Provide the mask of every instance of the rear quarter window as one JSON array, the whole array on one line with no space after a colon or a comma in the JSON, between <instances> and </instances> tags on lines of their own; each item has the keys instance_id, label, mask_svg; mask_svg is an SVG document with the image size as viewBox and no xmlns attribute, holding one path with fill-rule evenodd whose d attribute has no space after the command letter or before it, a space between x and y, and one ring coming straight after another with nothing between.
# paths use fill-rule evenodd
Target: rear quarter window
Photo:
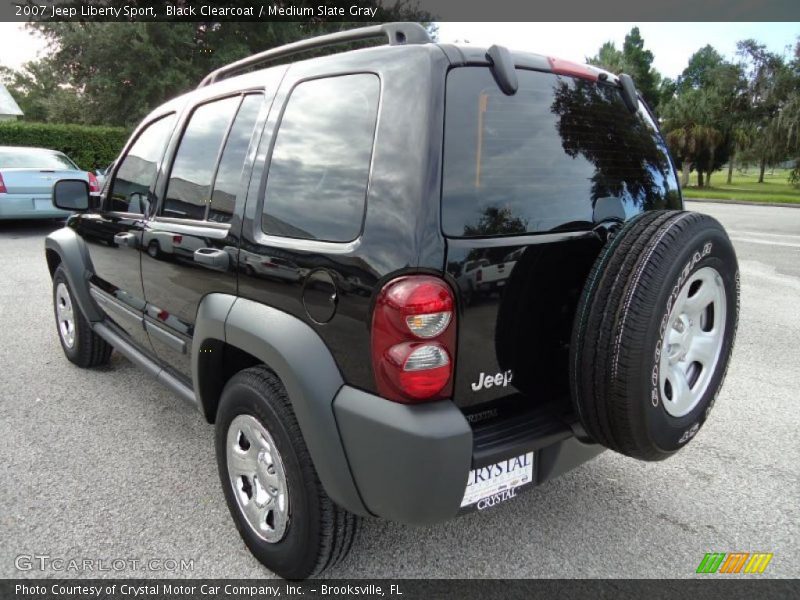
<instances>
[{"instance_id":1,"label":"rear quarter window","mask_svg":"<svg viewBox=\"0 0 800 600\"><path fill-rule=\"evenodd\" d=\"M291 93L278 130L267 179L261 229L269 235L334 242L348 242L358 237L362 226L380 93L380 81L375 74L353 74L306 81L297 85Z\"/></svg>"},{"instance_id":2,"label":"rear quarter window","mask_svg":"<svg viewBox=\"0 0 800 600\"><path fill-rule=\"evenodd\" d=\"M634 214L644 209L680 207L677 181L665 146L646 110L630 113L615 86L570 77L518 69L519 91L508 97L499 90L487 67L464 67L451 70L447 79L442 205L442 219L444 234L454 237L475 237L586 229L609 214Z\"/></svg>"}]
</instances>

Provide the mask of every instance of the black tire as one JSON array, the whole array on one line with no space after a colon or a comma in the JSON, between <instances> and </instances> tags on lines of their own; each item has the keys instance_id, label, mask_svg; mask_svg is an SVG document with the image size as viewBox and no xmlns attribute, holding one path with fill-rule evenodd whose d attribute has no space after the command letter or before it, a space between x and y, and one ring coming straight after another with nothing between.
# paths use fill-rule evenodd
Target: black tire
<instances>
[{"instance_id":1,"label":"black tire","mask_svg":"<svg viewBox=\"0 0 800 600\"><path fill-rule=\"evenodd\" d=\"M661 460L673 454L692 439L708 417L725 376L736 333L739 307L739 273L734 249L722 226L713 217L684 211L653 211L644 214L626 224L598 257L590 273L577 308L570 351L570 370L573 405L583 428L590 439L626 455L643 460ZM685 414L667 410L670 387L663 391L660 376L662 346L672 307L692 276L705 266L714 269L721 279L719 285L724 291L725 315L720 350L704 378L708 383L697 388L696 401ZM713 323L713 311L705 313L706 322ZM695 368L695 384L700 381L700 372Z\"/></svg>"},{"instance_id":2,"label":"black tire","mask_svg":"<svg viewBox=\"0 0 800 600\"><path fill-rule=\"evenodd\" d=\"M161 257L162 253L159 242L155 240L151 240L147 247L147 253L151 258L158 259Z\"/></svg>"},{"instance_id":3,"label":"black tire","mask_svg":"<svg viewBox=\"0 0 800 600\"><path fill-rule=\"evenodd\" d=\"M216 419L216 450L219 474L228 507L241 537L254 556L271 571L286 579L303 579L318 574L341 561L350 551L357 531L358 517L336 505L327 495L321 485L284 387L276 375L264 366L258 366L238 372L226 385L223 391ZM256 533L247 521L238 505L228 473L226 442L230 425L239 414L253 416L271 435L280 455L288 484L290 515L285 533L279 541L267 542Z\"/></svg>"},{"instance_id":4,"label":"black tire","mask_svg":"<svg viewBox=\"0 0 800 600\"><path fill-rule=\"evenodd\" d=\"M75 301L73 292L68 281L63 266L58 266L55 271L53 277L53 305L58 337L65 355L73 363L82 368L88 368L103 365L108 363L113 350L111 346L94 332ZM60 331L60 322L58 312L58 300L57 295L59 287L64 284L72 309L74 332L74 343L70 346Z\"/></svg>"}]
</instances>

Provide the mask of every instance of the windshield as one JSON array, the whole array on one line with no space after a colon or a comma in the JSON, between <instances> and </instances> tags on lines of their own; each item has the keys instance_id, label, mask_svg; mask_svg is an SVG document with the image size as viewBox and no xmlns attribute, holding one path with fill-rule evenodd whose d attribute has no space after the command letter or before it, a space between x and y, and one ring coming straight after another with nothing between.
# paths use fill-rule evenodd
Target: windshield
<instances>
[{"instance_id":1,"label":"windshield","mask_svg":"<svg viewBox=\"0 0 800 600\"><path fill-rule=\"evenodd\" d=\"M664 143L644 107L634 114L627 109L616 86L565 76L518 69L519 91L513 96L503 95L486 67L464 67L451 70L447 82L442 199L442 218L445 235L456 237L490 236L585 229L610 216L624 218L647 208L680 208L678 183Z\"/></svg>"},{"instance_id":2,"label":"windshield","mask_svg":"<svg viewBox=\"0 0 800 600\"><path fill-rule=\"evenodd\" d=\"M0 150L0 168L27 168L49 170L78 170L78 167L68 158L62 154L46 150L23 148L5 148Z\"/></svg>"}]
</instances>

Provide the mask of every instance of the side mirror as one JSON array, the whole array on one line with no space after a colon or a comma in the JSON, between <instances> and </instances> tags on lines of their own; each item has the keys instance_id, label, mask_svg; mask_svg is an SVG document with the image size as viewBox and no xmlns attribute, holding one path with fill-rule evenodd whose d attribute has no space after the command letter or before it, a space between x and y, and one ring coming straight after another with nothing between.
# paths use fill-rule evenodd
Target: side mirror
<instances>
[{"instance_id":1,"label":"side mirror","mask_svg":"<svg viewBox=\"0 0 800 600\"><path fill-rule=\"evenodd\" d=\"M56 182L53 188L52 204L57 208L72 211L84 211L88 210L90 205L89 196L89 186L86 181L74 179L64 179Z\"/></svg>"}]
</instances>

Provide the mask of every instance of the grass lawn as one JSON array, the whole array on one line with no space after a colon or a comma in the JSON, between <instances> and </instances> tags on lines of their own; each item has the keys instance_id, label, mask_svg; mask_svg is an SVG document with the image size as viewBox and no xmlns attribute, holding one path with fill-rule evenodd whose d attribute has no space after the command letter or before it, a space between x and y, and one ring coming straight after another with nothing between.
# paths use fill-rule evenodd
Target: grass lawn
<instances>
[{"instance_id":1,"label":"grass lawn","mask_svg":"<svg viewBox=\"0 0 800 600\"><path fill-rule=\"evenodd\" d=\"M713 173L711 187L697 188L697 174L692 172L689 186L683 188L683 194L686 199L698 198L717 199L725 199L762 202L793 203L800 204L800 188L794 187L788 182L789 169L766 170L763 183L757 183L758 175L758 168L750 168L747 173L741 173L734 169L732 184L727 184L727 169Z\"/></svg>"}]
</instances>

